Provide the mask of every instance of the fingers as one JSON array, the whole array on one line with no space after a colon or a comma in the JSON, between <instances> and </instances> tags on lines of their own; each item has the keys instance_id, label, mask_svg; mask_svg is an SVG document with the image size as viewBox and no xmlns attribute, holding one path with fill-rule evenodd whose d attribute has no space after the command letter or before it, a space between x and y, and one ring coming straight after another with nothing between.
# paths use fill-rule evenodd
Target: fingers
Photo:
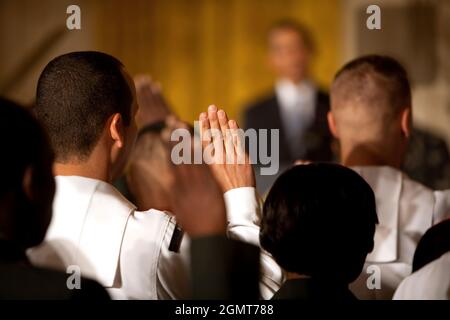
<instances>
[{"instance_id":1,"label":"fingers","mask_svg":"<svg viewBox=\"0 0 450 320\"><path fill-rule=\"evenodd\" d=\"M219 124L223 137L225 137L227 129L229 129L228 124L228 119L226 114L224 110L219 110L217 113L218 120Z\"/></svg>"},{"instance_id":2,"label":"fingers","mask_svg":"<svg viewBox=\"0 0 450 320\"><path fill-rule=\"evenodd\" d=\"M224 163L224 150L223 139L221 131L218 117L217 112L217 107L213 105L208 107L208 116L212 138L214 150L214 161L217 163Z\"/></svg>"},{"instance_id":3,"label":"fingers","mask_svg":"<svg viewBox=\"0 0 450 320\"><path fill-rule=\"evenodd\" d=\"M162 130L161 135L162 139L166 145L167 147L171 149L176 143L172 141L171 140L171 136L173 131L178 129L182 129L189 130L189 128L186 123L183 122L173 115L170 115L165 118L166 127Z\"/></svg>"},{"instance_id":4,"label":"fingers","mask_svg":"<svg viewBox=\"0 0 450 320\"><path fill-rule=\"evenodd\" d=\"M236 159L240 159L240 163L245 163L246 155L243 146L243 138L242 131L234 120L229 120L225 111L223 110L218 110L215 105L210 105L207 112L204 112L199 115L200 131L200 136L202 140L202 147L204 150L212 143L214 160L213 162L218 164L229 163L236 163Z\"/></svg>"},{"instance_id":5,"label":"fingers","mask_svg":"<svg viewBox=\"0 0 450 320\"><path fill-rule=\"evenodd\" d=\"M232 134L230 133L230 129L228 123L229 122L226 114L224 110L219 110L217 114L222 135L223 140L224 142L226 159L227 163L234 163L235 161L235 147L234 147Z\"/></svg>"},{"instance_id":6,"label":"fingers","mask_svg":"<svg viewBox=\"0 0 450 320\"><path fill-rule=\"evenodd\" d=\"M244 164L246 160L246 152L245 152L243 140L244 140L243 131L240 129L235 120L230 120L229 123L230 130L232 135L232 139L236 156L237 158L237 163L240 164Z\"/></svg>"},{"instance_id":7,"label":"fingers","mask_svg":"<svg viewBox=\"0 0 450 320\"><path fill-rule=\"evenodd\" d=\"M170 110L162 95L162 87L160 83L153 81L151 77L147 75L138 75L134 77L138 102L142 108L151 108L152 112L156 112L163 114L169 114Z\"/></svg>"},{"instance_id":8,"label":"fingers","mask_svg":"<svg viewBox=\"0 0 450 320\"><path fill-rule=\"evenodd\" d=\"M138 98L142 98L144 100L152 99L153 95L152 88L152 81L150 76L144 75L139 75L134 78L134 80L135 84L137 93L138 94Z\"/></svg>"},{"instance_id":9,"label":"fingers","mask_svg":"<svg viewBox=\"0 0 450 320\"><path fill-rule=\"evenodd\" d=\"M207 113L203 112L199 115L200 136L200 137L203 149L207 147L211 142L211 138L210 127L209 121Z\"/></svg>"}]
</instances>

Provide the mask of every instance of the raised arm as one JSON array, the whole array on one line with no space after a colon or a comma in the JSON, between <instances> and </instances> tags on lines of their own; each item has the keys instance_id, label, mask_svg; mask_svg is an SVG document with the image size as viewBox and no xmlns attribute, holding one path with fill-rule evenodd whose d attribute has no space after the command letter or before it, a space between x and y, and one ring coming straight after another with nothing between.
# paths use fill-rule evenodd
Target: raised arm
<instances>
[{"instance_id":1,"label":"raised arm","mask_svg":"<svg viewBox=\"0 0 450 320\"><path fill-rule=\"evenodd\" d=\"M227 211L228 228L227 232L229 237L260 246L259 239L259 228L258 224L260 207L255 187L255 182L253 169L245 150L243 141L244 133L234 120L229 120L224 110L218 110L216 106L210 106L207 112L201 113L199 117L200 131L204 156L210 156L212 161L208 162L212 172L220 184L224 194ZM268 253L262 251L261 260L261 274L260 287L262 298L268 299L278 290L283 280L283 272Z\"/></svg>"},{"instance_id":2,"label":"raised arm","mask_svg":"<svg viewBox=\"0 0 450 320\"><path fill-rule=\"evenodd\" d=\"M255 246L226 238L226 219L225 206L221 189L207 165L201 164L181 164L177 165L171 164L171 170L174 175L170 185L171 193L171 205L175 214L177 221L191 238L191 270L193 298L198 299L222 299L239 298L254 299L258 298L259 249ZM186 128L182 123L171 117L167 122L167 128L162 132L170 152L173 146L170 141L170 137L173 131L178 129L185 130Z\"/></svg>"}]
</instances>

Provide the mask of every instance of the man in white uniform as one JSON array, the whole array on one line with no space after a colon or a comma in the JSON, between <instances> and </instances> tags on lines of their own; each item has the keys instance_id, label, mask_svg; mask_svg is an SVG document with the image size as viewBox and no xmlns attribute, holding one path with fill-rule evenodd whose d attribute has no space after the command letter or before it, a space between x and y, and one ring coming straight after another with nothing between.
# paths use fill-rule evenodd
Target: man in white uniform
<instances>
[{"instance_id":1,"label":"man in white uniform","mask_svg":"<svg viewBox=\"0 0 450 320\"><path fill-rule=\"evenodd\" d=\"M48 133L56 155L54 170L56 178L56 192L53 207L53 218L43 245L30 251L30 258L35 264L53 267L65 270L70 266L78 267L83 276L94 278L108 289L113 298L134 299L168 299L189 297L188 239L183 236L172 215L154 209L143 212L136 211L134 205L126 200L110 183L122 172L134 143L136 132L135 115L138 109L133 82L120 62L111 56L97 52L74 52L57 57L48 64L40 76L37 89L36 114Z\"/></svg>"},{"instance_id":2,"label":"man in white uniform","mask_svg":"<svg viewBox=\"0 0 450 320\"><path fill-rule=\"evenodd\" d=\"M400 171L411 130L412 115L411 91L406 72L400 64L392 58L372 55L359 58L348 63L337 74L331 87L331 111L328 116L329 125L332 133L340 141L340 155L342 164L351 167L365 178L375 192L379 224L376 229L374 250L367 256L365 268L360 277L351 287L357 297L365 299L391 299L395 290L403 279L410 274L414 251L421 236L433 225L446 218L450 213L450 191L434 191L410 179Z\"/></svg>"}]
</instances>

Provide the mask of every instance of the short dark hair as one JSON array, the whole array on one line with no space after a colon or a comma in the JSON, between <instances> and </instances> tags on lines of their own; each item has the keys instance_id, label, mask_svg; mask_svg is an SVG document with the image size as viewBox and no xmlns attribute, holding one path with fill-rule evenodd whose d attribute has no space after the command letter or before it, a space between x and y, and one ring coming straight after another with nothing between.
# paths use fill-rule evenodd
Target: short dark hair
<instances>
[{"instance_id":1,"label":"short dark hair","mask_svg":"<svg viewBox=\"0 0 450 320\"><path fill-rule=\"evenodd\" d=\"M54 182L52 174L53 153L44 130L28 110L6 99L0 99L0 134L3 138L2 143L3 154L0 158L1 177L0 190L0 203L7 199L7 206L5 211L0 211L0 215L6 217L7 225L0 225L1 231L8 232L8 240L14 243L23 249L39 244L44 238L51 216L51 207L54 191ZM30 178L28 187L32 194L27 194L24 184L26 176Z\"/></svg>"},{"instance_id":2,"label":"short dark hair","mask_svg":"<svg viewBox=\"0 0 450 320\"><path fill-rule=\"evenodd\" d=\"M105 53L90 51L84 52L74 52L58 56L47 64L38 81L35 112L38 118L47 130L58 161L63 162L73 157L82 160L88 158L99 138L108 118L115 113L120 113L126 126L130 124L131 117L132 93L128 84L122 73L123 65L119 60Z\"/></svg>"},{"instance_id":3,"label":"short dark hair","mask_svg":"<svg viewBox=\"0 0 450 320\"><path fill-rule=\"evenodd\" d=\"M437 259L442 255L450 251L450 218L435 225L426 231L427 232L423 235L418 244L415 251L412 266L412 271L415 272L424 266L433 261Z\"/></svg>"},{"instance_id":4,"label":"short dark hair","mask_svg":"<svg viewBox=\"0 0 450 320\"><path fill-rule=\"evenodd\" d=\"M0 198L8 192L21 190L25 171L29 167L34 167L34 174L38 178L41 173L41 166L43 159L43 153L47 152L49 157L53 157L51 149L48 143L47 137L43 129L29 111L9 100L4 98L0 98L0 117L2 120L0 124L0 136L5 137L2 141L2 148L4 152L0 158L0 168L2 168L2 177L0 185Z\"/></svg>"},{"instance_id":5,"label":"short dark hair","mask_svg":"<svg viewBox=\"0 0 450 320\"><path fill-rule=\"evenodd\" d=\"M344 103L351 100L358 101L365 106L378 105L382 104L394 114L395 114L407 107L411 107L411 90L407 72L404 68L398 61L391 57L379 55L365 55L349 62L342 67L337 73L334 79L331 90L331 95L332 105L344 101ZM374 85L370 87L369 82L370 80Z\"/></svg>"},{"instance_id":6,"label":"short dark hair","mask_svg":"<svg viewBox=\"0 0 450 320\"><path fill-rule=\"evenodd\" d=\"M297 33L301 37L304 44L311 52L315 52L316 48L316 43L315 45L314 39L310 30L303 24L295 20L291 19L283 19L277 21L271 25L267 33L269 37L273 32L281 30L291 30Z\"/></svg>"},{"instance_id":7,"label":"short dark hair","mask_svg":"<svg viewBox=\"0 0 450 320\"><path fill-rule=\"evenodd\" d=\"M335 164L316 163L296 166L283 173L276 181L270 191L264 204L261 223L260 240L262 247L270 253L281 267L287 271L319 278L327 278L349 283L355 279L361 273L366 256L373 248L373 239L377 220L375 199L373 191L364 179L351 169ZM333 260L336 265L330 265Z\"/></svg>"}]
</instances>

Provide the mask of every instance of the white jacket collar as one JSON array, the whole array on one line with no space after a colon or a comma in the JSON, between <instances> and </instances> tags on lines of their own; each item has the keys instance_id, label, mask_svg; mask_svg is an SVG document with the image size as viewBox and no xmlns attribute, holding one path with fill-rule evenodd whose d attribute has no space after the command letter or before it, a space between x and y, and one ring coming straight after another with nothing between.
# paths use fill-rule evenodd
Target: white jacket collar
<instances>
[{"instance_id":1,"label":"white jacket collar","mask_svg":"<svg viewBox=\"0 0 450 320\"><path fill-rule=\"evenodd\" d=\"M367 262L381 263L384 262L392 262L397 260L398 254L398 240L399 208L404 176L402 172L391 167L371 166L362 166L360 167L352 167L352 169L359 173L369 184L372 188L375 194L377 208L377 212L379 223L376 228L374 240L375 245L373 251L367 257Z\"/></svg>"},{"instance_id":2,"label":"white jacket collar","mask_svg":"<svg viewBox=\"0 0 450 320\"><path fill-rule=\"evenodd\" d=\"M67 240L72 240L72 248L64 247L72 253L65 252L65 255L71 257L72 263L80 266L82 274L92 277L100 282L106 287L113 287L119 262L121 247L123 236L129 216L135 210L135 206L123 197L112 185L99 180L76 176L56 176L57 189L53 207L54 215L52 224L47 235L47 239L54 240L60 238Z\"/></svg>"}]
</instances>

